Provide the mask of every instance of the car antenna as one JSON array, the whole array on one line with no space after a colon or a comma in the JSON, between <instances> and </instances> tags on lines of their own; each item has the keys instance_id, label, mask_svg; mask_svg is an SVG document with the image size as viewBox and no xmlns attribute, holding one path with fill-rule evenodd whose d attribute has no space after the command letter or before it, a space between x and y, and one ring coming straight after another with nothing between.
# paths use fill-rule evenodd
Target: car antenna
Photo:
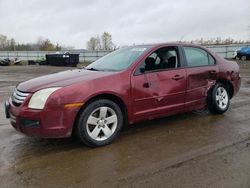
<instances>
[{"instance_id":1,"label":"car antenna","mask_svg":"<svg viewBox=\"0 0 250 188\"><path fill-rule=\"evenodd\" d=\"M186 35L184 33L180 38L179 42L180 44Z\"/></svg>"}]
</instances>

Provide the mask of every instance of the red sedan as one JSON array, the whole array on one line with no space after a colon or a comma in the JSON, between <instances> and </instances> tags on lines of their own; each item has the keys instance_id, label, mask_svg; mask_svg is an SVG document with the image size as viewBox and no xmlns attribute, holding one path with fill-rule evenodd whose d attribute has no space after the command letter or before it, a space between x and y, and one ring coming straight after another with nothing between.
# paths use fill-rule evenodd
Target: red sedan
<instances>
[{"instance_id":1,"label":"red sedan","mask_svg":"<svg viewBox=\"0 0 250 188\"><path fill-rule=\"evenodd\" d=\"M28 135L47 138L70 137L73 133L84 143L90 146L103 146L114 140L124 124L133 124L134 122L182 113L207 107L213 113L222 114L228 110L231 98L239 91L241 80L237 63L225 60L207 49L200 46L180 43L170 43L154 45L141 45L123 48L107 55L91 64L85 68L66 71L36 78L19 84L5 105L6 115L15 129Z\"/></svg>"}]
</instances>

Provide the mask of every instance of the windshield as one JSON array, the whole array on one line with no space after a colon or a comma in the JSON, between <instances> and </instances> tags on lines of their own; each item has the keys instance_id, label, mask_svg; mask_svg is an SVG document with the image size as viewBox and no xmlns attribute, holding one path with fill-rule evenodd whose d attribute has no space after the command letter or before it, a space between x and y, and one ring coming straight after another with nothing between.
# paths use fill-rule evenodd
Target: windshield
<instances>
[{"instance_id":1,"label":"windshield","mask_svg":"<svg viewBox=\"0 0 250 188\"><path fill-rule=\"evenodd\" d=\"M130 65L144 53L147 49L146 47L129 47L127 48L123 48L113 52L103 57L86 67L86 69L98 71L98 70L103 71L119 71L127 69Z\"/></svg>"}]
</instances>

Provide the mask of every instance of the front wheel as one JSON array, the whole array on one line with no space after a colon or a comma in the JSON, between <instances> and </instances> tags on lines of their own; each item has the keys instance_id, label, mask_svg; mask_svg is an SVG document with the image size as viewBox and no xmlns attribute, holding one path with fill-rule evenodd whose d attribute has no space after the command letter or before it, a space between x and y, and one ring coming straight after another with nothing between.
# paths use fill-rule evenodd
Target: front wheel
<instances>
[{"instance_id":1,"label":"front wheel","mask_svg":"<svg viewBox=\"0 0 250 188\"><path fill-rule=\"evenodd\" d=\"M78 119L76 123L76 135L80 141L84 143L89 146L94 147L103 146L108 144L113 141L120 131L122 127L123 123L123 115L121 110L119 106L114 102L110 100L105 99L101 99L92 102L81 112Z\"/></svg>"},{"instance_id":2,"label":"front wheel","mask_svg":"<svg viewBox=\"0 0 250 188\"><path fill-rule=\"evenodd\" d=\"M209 94L208 97L208 107L210 111L211 112L217 114L222 114L228 110L230 103L230 101L228 91L225 85L221 84L222 83L217 83L212 89Z\"/></svg>"}]
</instances>

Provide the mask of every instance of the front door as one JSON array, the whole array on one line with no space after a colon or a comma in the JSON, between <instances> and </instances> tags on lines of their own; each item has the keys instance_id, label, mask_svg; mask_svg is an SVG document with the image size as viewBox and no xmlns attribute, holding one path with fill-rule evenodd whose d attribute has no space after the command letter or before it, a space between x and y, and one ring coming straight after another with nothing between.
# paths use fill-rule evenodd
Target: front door
<instances>
[{"instance_id":1,"label":"front door","mask_svg":"<svg viewBox=\"0 0 250 188\"><path fill-rule=\"evenodd\" d=\"M173 114L184 110L185 95L186 89L186 70L182 67L179 56L178 47L163 47L165 48L160 48L154 52L141 63L138 67L135 73L131 79L132 88L133 104L133 110L135 119L143 119L152 117L165 115L169 114Z\"/></svg>"},{"instance_id":2,"label":"front door","mask_svg":"<svg viewBox=\"0 0 250 188\"><path fill-rule=\"evenodd\" d=\"M158 86L159 88L157 75L154 73L147 73L138 75L132 77L131 83L132 87L133 105L133 114L136 120L137 119L144 119L145 116L150 116L154 114L157 107L158 88Z\"/></svg>"}]
</instances>

